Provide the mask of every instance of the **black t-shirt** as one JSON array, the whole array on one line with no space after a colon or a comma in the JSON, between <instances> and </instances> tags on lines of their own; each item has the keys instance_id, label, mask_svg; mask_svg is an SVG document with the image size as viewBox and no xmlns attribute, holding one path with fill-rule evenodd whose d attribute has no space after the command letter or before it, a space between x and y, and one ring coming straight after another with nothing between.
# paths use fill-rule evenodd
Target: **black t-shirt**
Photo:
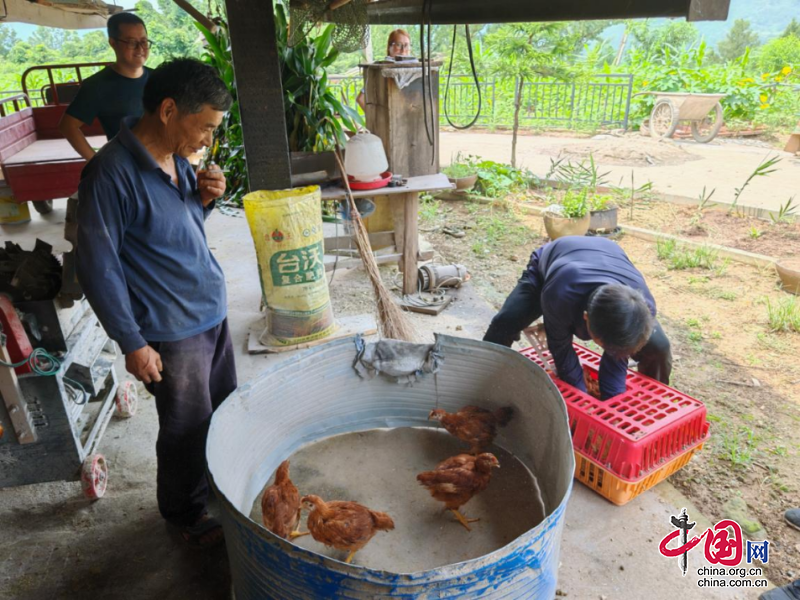
<instances>
[{"instance_id":1,"label":"black t-shirt","mask_svg":"<svg viewBox=\"0 0 800 600\"><path fill-rule=\"evenodd\" d=\"M152 70L146 67L141 77L134 79L121 75L108 66L84 80L75 98L65 112L86 124L90 124L98 118L108 139L115 137L120 129L120 122L125 116L141 117L143 112L142 98L145 85Z\"/></svg>"}]
</instances>

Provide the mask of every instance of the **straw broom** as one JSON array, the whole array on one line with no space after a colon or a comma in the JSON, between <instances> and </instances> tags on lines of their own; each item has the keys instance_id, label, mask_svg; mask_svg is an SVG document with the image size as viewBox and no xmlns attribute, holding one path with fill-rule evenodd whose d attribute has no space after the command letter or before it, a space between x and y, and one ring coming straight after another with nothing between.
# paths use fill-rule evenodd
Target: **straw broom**
<instances>
[{"instance_id":1,"label":"straw broom","mask_svg":"<svg viewBox=\"0 0 800 600\"><path fill-rule=\"evenodd\" d=\"M413 341L414 335L413 329L403 312L394 301L392 295L383 283L378 266L371 248L367 231L358 211L351 191L347 174L337 145L335 152L336 161L342 174L354 229L354 236L357 248L361 257L373 288L377 304L379 324L382 335L386 338L408 341ZM407 264L405 268L412 268Z\"/></svg>"}]
</instances>

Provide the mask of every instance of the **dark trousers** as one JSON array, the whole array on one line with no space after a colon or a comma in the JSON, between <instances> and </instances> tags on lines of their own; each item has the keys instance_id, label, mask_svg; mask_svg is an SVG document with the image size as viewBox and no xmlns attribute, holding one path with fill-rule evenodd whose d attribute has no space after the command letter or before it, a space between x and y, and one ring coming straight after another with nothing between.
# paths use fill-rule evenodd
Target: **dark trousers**
<instances>
[{"instance_id":1,"label":"dark trousers","mask_svg":"<svg viewBox=\"0 0 800 600\"><path fill-rule=\"evenodd\" d=\"M167 521L179 526L191 525L206 513L208 486L206 475L205 443L212 413L238 385L227 319L205 332L176 342L148 342L161 356L163 366L162 381L145 387L155 396L159 422L159 431L156 445L157 459L157 499L160 512Z\"/></svg>"},{"instance_id":2,"label":"dark trousers","mask_svg":"<svg viewBox=\"0 0 800 600\"><path fill-rule=\"evenodd\" d=\"M492 320L483 340L510 347L516 341L520 340L521 331L529 326L542 315L540 289L524 276L523 276L509 296L500 310ZM672 368L672 358L669 340L657 319L654 329L646 345L638 352L631 357L638 363L638 372L668 385Z\"/></svg>"}]
</instances>

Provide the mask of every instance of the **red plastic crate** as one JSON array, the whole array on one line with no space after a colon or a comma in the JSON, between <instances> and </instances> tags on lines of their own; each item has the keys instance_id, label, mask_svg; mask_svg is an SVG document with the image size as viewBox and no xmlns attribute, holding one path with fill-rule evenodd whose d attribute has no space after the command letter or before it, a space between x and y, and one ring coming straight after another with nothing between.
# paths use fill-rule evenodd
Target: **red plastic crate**
<instances>
[{"instance_id":1,"label":"red plastic crate","mask_svg":"<svg viewBox=\"0 0 800 600\"><path fill-rule=\"evenodd\" d=\"M576 389L551 375L566 402L574 450L623 481L635 483L683 453L696 449L708 439L709 433L705 404L650 378L628 370L625 392L603 401ZM573 344L582 366L592 377L596 378L601 356L577 344ZM532 347L520 352L541 366L541 362ZM544 352L545 358L549 358L549 352Z\"/></svg>"}]
</instances>

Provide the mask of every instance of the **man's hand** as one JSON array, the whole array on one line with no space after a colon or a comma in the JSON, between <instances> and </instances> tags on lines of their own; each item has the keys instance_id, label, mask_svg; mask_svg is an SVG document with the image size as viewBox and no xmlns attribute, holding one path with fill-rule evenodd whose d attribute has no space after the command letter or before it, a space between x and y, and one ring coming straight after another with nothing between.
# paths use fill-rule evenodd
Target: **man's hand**
<instances>
[{"instance_id":1,"label":"man's hand","mask_svg":"<svg viewBox=\"0 0 800 600\"><path fill-rule=\"evenodd\" d=\"M126 370L138 380L148 384L152 382L160 382L162 379L160 373L163 369L161 358L159 353L154 350L151 346L147 345L125 355L126 366Z\"/></svg>"},{"instance_id":2,"label":"man's hand","mask_svg":"<svg viewBox=\"0 0 800 600\"><path fill-rule=\"evenodd\" d=\"M226 189L226 179L224 175L217 165L210 163L207 169L204 169L197 172L198 188L201 198L204 207L223 195Z\"/></svg>"}]
</instances>

